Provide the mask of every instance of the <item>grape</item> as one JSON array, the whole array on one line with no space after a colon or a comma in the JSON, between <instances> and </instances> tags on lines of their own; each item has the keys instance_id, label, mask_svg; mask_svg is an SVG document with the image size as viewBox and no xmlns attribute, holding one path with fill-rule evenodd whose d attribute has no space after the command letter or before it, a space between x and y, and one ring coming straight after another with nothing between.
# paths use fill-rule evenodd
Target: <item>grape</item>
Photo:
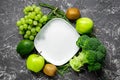
<instances>
[{"instance_id":1,"label":"grape","mask_svg":"<svg viewBox=\"0 0 120 80\"><path fill-rule=\"evenodd\" d=\"M33 5L25 7L23 10L23 13L26 15L18 21L16 23L17 27L18 25L19 30L19 34L23 35L23 36L25 39L34 40L34 38L36 35L40 30L43 24L44 25L45 24L48 18L47 19L47 15L44 15L43 12L42 12L40 7L37 7L34 3Z\"/></svg>"},{"instance_id":2,"label":"grape","mask_svg":"<svg viewBox=\"0 0 120 80\"><path fill-rule=\"evenodd\" d=\"M21 18L20 20L22 25L23 24L25 23L25 18Z\"/></svg>"},{"instance_id":3,"label":"grape","mask_svg":"<svg viewBox=\"0 0 120 80\"><path fill-rule=\"evenodd\" d=\"M23 10L23 12L26 12L26 6Z\"/></svg>"},{"instance_id":4,"label":"grape","mask_svg":"<svg viewBox=\"0 0 120 80\"><path fill-rule=\"evenodd\" d=\"M24 37L24 38L28 39L26 38L29 38L29 35L25 34Z\"/></svg>"},{"instance_id":5,"label":"grape","mask_svg":"<svg viewBox=\"0 0 120 80\"><path fill-rule=\"evenodd\" d=\"M35 12L31 12L33 13L31 14L35 16L37 14Z\"/></svg>"},{"instance_id":6,"label":"grape","mask_svg":"<svg viewBox=\"0 0 120 80\"><path fill-rule=\"evenodd\" d=\"M38 21L41 23L43 23L44 22L42 18Z\"/></svg>"},{"instance_id":7,"label":"grape","mask_svg":"<svg viewBox=\"0 0 120 80\"><path fill-rule=\"evenodd\" d=\"M26 32L27 35L30 35L31 33L30 29L29 31L28 29Z\"/></svg>"},{"instance_id":8,"label":"grape","mask_svg":"<svg viewBox=\"0 0 120 80\"><path fill-rule=\"evenodd\" d=\"M28 25L26 24L24 24L23 27L26 31L28 27Z\"/></svg>"},{"instance_id":9,"label":"grape","mask_svg":"<svg viewBox=\"0 0 120 80\"><path fill-rule=\"evenodd\" d=\"M26 13L27 12L31 10L31 6L27 6L25 9Z\"/></svg>"},{"instance_id":10,"label":"grape","mask_svg":"<svg viewBox=\"0 0 120 80\"><path fill-rule=\"evenodd\" d=\"M33 22L33 20L32 19L28 19L28 24L32 24Z\"/></svg>"},{"instance_id":11,"label":"grape","mask_svg":"<svg viewBox=\"0 0 120 80\"><path fill-rule=\"evenodd\" d=\"M46 22L48 18L47 19L47 15L45 15L41 18L44 19L42 20Z\"/></svg>"},{"instance_id":12,"label":"grape","mask_svg":"<svg viewBox=\"0 0 120 80\"><path fill-rule=\"evenodd\" d=\"M32 28L31 31L33 33L37 32L36 31L35 28Z\"/></svg>"},{"instance_id":13,"label":"grape","mask_svg":"<svg viewBox=\"0 0 120 80\"><path fill-rule=\"evenodd\" d=\"M33 29L32 28L29 24L28 29L29 30Z\"/></svg>"},{"instance_id":14,"label":"grape","mask_svg":"<svg viewBox=\"0 0 120 80\"><path fill-rule=\"evenodd\" d=\"M36 7L35 9L41 11L41 8L40 7Z\"/></svg>"},{"instance_id":15,"label":"grape","mask_svg":"<svg viewBox=\"0 0 120 80\"><path fill-rule=\"evenodd\" d=\"M27 14L26 6L23 10L24 15L26 12Z\"/></svg>"},{"instance_id":16,"label":"grape","mask_svg":"<svg viewBox=\"0 0 120 80\"><path fill-rule=\"evenodd\" d=\"M29 18L30 17L26 15L24 18L26 19L24 20L28 20Z\"/></svg>"},{"instance_id":17,"label":"grape","mask_svg":"<svg viewBox=\"0 0 120 80\"><path fill-rule=\"evenodd\" d=\"M21 25L21 21L17 21L16 25L19 27Z\"/></svg>"},{"instance_id":18,"label":"grape","mask_svg":"<svg viewBox=\"0 0 120 80\"><path fill-rule=\"evenodd\" d=\"M33 25L37 25L39 23L37 21L33 21Z\"/></svg>"},{"instance_id":19,"label":"grape","mask_svg":"<svg viewBox=\"0 0 120 80\"><path fill-rule=\"evenodd\" d=\"M28 13L29 12L25 12L23 13L27 15Z\"/></svg>"},{"instance_id":20,"label":"grape","mask_svg":"<svg viewBox=\"0 0 120 80\"><path fill-rule=\"evenodd\" d=\"M23 35L24 33L25 32L20 30L19 33L19 34Z\"/></svg>"},{"instance_id":21,"label":"grape","mask_svg":"<svg viewBox=\"0 0 120 80\"><path fill-rule=\"evenodd\" d=\"M34 9L37 7L34 3L32 6L33 10Z\"/></svg>"},{"instance_id":22,"label":"grape","mask_svg":"<svg viewBox=\"0 0 120 80\"><path fill-rule=\"evenodd\" d=\"M34 13L33 11L30 16L31 19L34 19L36 15L35 11Z\"/></svg>"},{"instance_id":23,"label":"grape","mask_svg":"<svg viewBox=\"0 0 120 80\"><path fill-rule=\"evenodd\" d=\"M42 27L42 24L40 23L39 22L37 26L39 27Z\"/></svg>"},{"instance_id":24,"label":"grape","mask_svg":"<svg viewBox=\"0 0 120 80\"><path fill-rule=\"evenodd\" d=\"M24 8L25 13L26 12L30 10L29 9L28 6Z\"/></svg>"},{"instance_id":25,"label":"grape","mask_svg":"<svg viewBox=\"0 0 120 80\"><path fill-rule=\"evenodd\" d=\"M28 18L31 19L31 14L33 13L29 12L28 14Z\"/></svg>"},{"instance_id":26,"label":"grape","mask_svg":"<svg viewBox=\"0 0 120 80\"><path fill-rule=\"evenodd\" d=\"M40 31L40 27L36 27L36 31L39 32Z\"/></svg>"},{"instance_id":27,"label":"grape","mask_svg":"<svg viewBox=\"0 0 120 80\"><path fill-rule=\"evenodd\" d=\"M24 19L25 18L21 18L20 21L23 21Z\"/></svg>"},{"instance_id":28,"label":"grape","mask_svg":"<svg viewBox=\"0 0 120 80\"><path fill-rule=\"evenodd\" d=\"M36 20L36 21L40 19L36 16L35 16L34 20Z\"/></svg>"},{"instance_id":29,"label":"grape","mask_svg":"<svg viewBox=\"0 0 120 80\"><path fill-rule=\"evenodd\" d=\"M33 20L32 19L28 19L27 18L26 23L31 24L33 23Z\"/></svg>"},{"instance_id":30,"label":"grape","mask_svg":"<svg viewBox=\"0 0 120 80\"><path fill-rule=\"evenodd\" d=\"M37 32L31 34L34 36L36 36Z\"/></svg>"},{"instance_id":31,"label":"grape","mask_svg":"<svg viewBox=\"0 0 120 80\"><path fill-rule=\"evenodd\" d=\"M30 11L33 11L34 9L31 5L30 7Z\"/></svg>"},{"instance_id":32,"label":"grape","mask_svg":"<svg viewBox=\"0 0 120 80\"><path fill-rule=\"evenodd\" d=\"M42 16L43 16L43 14L40 10L39 14Z\"/></svg>"},{"instance_id":33,"label":"grape","mask_svg":"<svg viewBox=\"0 0 120 80\"><path fill-rule=\"evenodd\" d=\"M34 40L34 36L32 35L30 35L29 38L30 40Z\"/></svg>"},{"instance_id":34,"label":"grape","mask_svg":"<svg viewBox=\"0 0 120 80\"><path fill-rule=\"evenodd\" d=\"M23 11L25 15L26 14L27 16L28 12L26 9L26 7Z\"/></svg>"},{"instance_id":35,"label":"grape","mask_svg":"<svg viewBox=\"0 0 120 80\"><path fill-rule=\"evenodd\" d=\"M34 19L34 18L36 14L35 12L30 12L28 16L30 17L28 18Z\"/></svg>"},{"instance_id":36,"label":"grape","mask_svg":"<svg viewBox=\"0 0 120 80\"><path fill-rule=\"evenodd\" d=\"M41 14L37 14L37 16L35 16L39 19L38 20L41 18Z\"/></svg>"},{"instance_id":37,"label":"grape","mask_svg":"<svg viewBox=\"0 0 120 80\"><path fill-rule=\"evenodd\" d=\"M24 28L24 26L22 24L19 28L20 31L21 29L21 32Z\"/></svg>"},{"instance_id":38,"label":"grape","mask_svg":"<svg viewBox=\"0 0 120 80\"><path fill-rule=\"evenodd\" d=\"M41 16L41 14L37 14L35 17L35 20L40 20Z\"/></svg>"},{"instance_id":39,"label":"grape","mask_svg":"<svg viewBox=\"0 0 120 80\"><path fill-rule=\"evenodd\" d=\"M34 11L37 13L39 13L40 9L40 7L36 7Z\"/></svg>"}]
</instances>

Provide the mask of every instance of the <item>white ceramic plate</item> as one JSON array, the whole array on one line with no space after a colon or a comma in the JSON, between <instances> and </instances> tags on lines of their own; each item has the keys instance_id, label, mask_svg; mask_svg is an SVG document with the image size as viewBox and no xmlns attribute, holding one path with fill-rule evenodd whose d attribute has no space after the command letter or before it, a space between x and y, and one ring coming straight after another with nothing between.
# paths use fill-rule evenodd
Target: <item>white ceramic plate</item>
<instances>
[{"instance_id":1,"label":"white ceramic plate","mask_svg":"<svg viewBox=\"0 0 120 80\"><path fill-rule=\"evenodd\" d=\"M79 37L79 34L78 34L73 26L63 19L59 18L55 18L51 20L41 29L41 30L36 36L35 40L34 41L35 48L36 48L39 53L49 62L55 65L59 66L64 64L70 60L76 53L79 49L76 45L76 42Z\"/></svg>"}]
</instances>

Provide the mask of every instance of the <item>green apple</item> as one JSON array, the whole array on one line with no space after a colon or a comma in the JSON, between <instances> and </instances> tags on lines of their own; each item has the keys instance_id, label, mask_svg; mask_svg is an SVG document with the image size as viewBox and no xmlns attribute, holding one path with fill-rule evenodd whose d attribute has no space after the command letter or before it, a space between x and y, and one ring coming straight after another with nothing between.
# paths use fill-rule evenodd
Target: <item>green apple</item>
<instances>
[{"instance_id":1,"label":"green apple","mask_svg":"<svg viewBox=\"0 0 120 80\"><path fill-rule=\"evenodd\" d=\"M79 18L76 22L76 29L78 32L78 33L82 34L91 33L93 28L93 24L94 24L92 20L90 18L84 17L83 18Z\"/></svg>"},{"instance_id":2,"label":"green apple","mask_svg":"<svg viewBox=\"0 0 120 80\"><path fill-rule=\"evenodd\" d=\"M42 70L44 66L45 62L44 58L41 56L37 54L32 54L27 58L26 63L27 69L37 73L38 72Z\"/></svg>"}]
</instances>

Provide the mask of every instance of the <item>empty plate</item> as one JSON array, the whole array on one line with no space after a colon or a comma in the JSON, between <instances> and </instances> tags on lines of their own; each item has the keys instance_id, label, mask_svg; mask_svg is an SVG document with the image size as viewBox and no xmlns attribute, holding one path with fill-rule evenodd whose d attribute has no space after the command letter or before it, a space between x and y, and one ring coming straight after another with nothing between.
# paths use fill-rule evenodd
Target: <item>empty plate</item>
<instances>
[{"instance_id":1,"label":"empty plate","mask_svg":"<svg viewBox=\"0 0 120 80\"><path fill-rule=\"evenodd\" d=\"M45 24L41 30L36 36L34 42L35 47L36 49L45 59L46 60L51 63L58 66L62 65L69 61L77 52L79 49L76 44L76 42L80 35L78 34L73 26L63 19L59 18L55 18L51 20L46 24Z\"/></svg>"}]
</instances>

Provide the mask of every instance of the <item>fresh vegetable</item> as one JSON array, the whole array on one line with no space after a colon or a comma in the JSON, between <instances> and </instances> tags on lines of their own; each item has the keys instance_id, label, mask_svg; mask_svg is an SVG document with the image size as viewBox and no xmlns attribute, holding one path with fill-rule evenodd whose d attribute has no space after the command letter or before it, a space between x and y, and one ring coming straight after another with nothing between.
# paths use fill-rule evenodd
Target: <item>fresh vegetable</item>
<instances>
[{"instance_id":1,"label":"fresh vegetable","mask_svg":"<svg viewBox=\"0 0 120 80\"><path fill-rule=\"evenodd\" d=\"M46 64L43 70L44 73L49 76L54 76L56 74L57 68L55 65L51 64Z\"/></svg>"},{"instance_id":2,"label":"fresh vegetable","mask_svg":"<svg viewBox=\"0 0 120 80\"><path fill-rule=\"evenodd\" d=\"M74 56L73 59L70 60L70 64L72 68L76 71L80 71L80 68L86 64L87 64L88 70L91 71L96 71L100 69L101 69L103 61L104 61L106 53L106 49L102 43L96 38L91 37L91 38L86 35L82 35L77 41L76 43L78 47L82 48L82 51L78 53L80 54L78 56Z\"/></svg>"},{"instance_id":3,"label":"fresh vegetable","mask_svg":"<svg viewBox=\"0 0 120 80\"><path fill-rule=\"evenodd\" d=\"M80 12L78 8L72 7L73 8L68 8L66 12L66 17L70 20L75 20L79 18L80 16Z\"/></svg>"},{"instance_id":4,"label":"fresh vegetable","mask_svg":"<svg viewBox=\"0 0 120 80\"><path fill-rule=\"evenodd\" d=\"M26 55L27 55L34 49L34 45L33 41L27 40L22 40L18 43L17 48L18 49L16 49L19 54L23 56Z\"/></svg>"},{"instance_id":5,"label":"fresh vegetable","mask_svg":"<svg viewBox=\"0 0 120 80\"><path fill-rule=\"evenodd\" d=\"M66 17L65 12L57 7L54 6L49 4L39 2L41 3L38 4L42 7L43 7L47 8L51 10L48 15L48 20L51 20L53 18L62 18L69 22L69 21Z\"/></svg>"},{"instance_id":6,"label":"fresh vegetable","mask_svg":"<svg viewBox=\"0 0 120 80\"><path fill-rule=\"evenodd\" d=\"M47 15L44 15L42 11L41 12L41 8L36 6L37 5L31 5L33 6L29 6L25 7L23 11L25 15L24 17L17 21L16 25L18 26L19 30L19 34L23 35L23 36L25 39L34 40L34 39L36 35L40 30L42 26L42 25L46 23L48 19Z\"/></svg>"},{"instance_id":7,"label":"fresh vegetable","mask_svg":"<svg viewBox=\"0 0 120 80\"><path fill-rule=\"evenodd\" d=\"M57 72L61 75L63 76L64 74L70 71L69 67L70 69L70 64L68 63L65 64L61 66L58 66L57 68Z\"/></svg>"},{"instance_id":8,"label":"fresh vegetable","mask_svg":"<svg viewBox=\"0 0 120 80\"><path fill-rule=\"evenodd\" d=\"M94 22L93 24L93 20L89 19L91 18L84 17L83 18L79 18L76 22L76 30L81 34L87 34L92 32Z\"/></svg>"},{"instance_id":9,"label":"fresh vegetable","mask_svg":"<svg viewBox=\"0 0 120 80\"><path fill-rule=\"evenodd\" d=\"M32 71L36 73L42 70L44 66L45 62L43 57L37 54L33 54L29 55L29 56L26 61L26 63L27 69Z\"/></svg>"}]
</instances>

